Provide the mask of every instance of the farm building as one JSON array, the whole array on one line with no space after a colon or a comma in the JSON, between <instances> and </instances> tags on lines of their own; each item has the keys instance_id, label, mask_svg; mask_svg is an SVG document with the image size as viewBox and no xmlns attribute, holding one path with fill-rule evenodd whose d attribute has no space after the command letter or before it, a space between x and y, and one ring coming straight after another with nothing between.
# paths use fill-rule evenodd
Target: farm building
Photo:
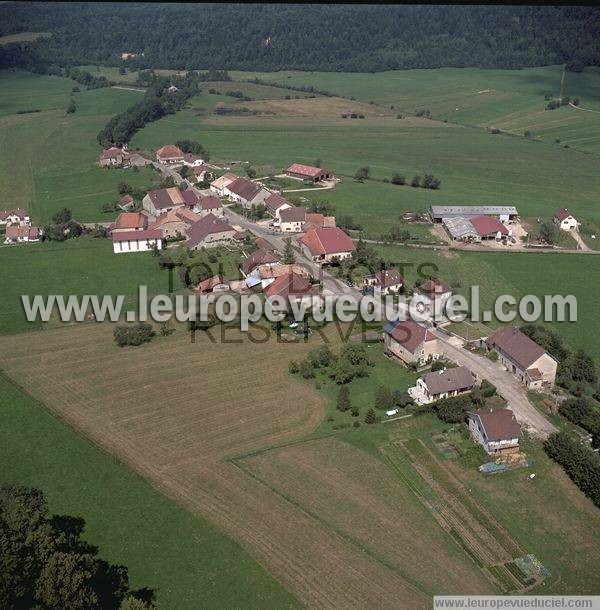
<instances>
[{"instance_id":1,"label":"farm building","mask_svg":"<svg viewBox=\"0 0 600 610\"><path fill-rule=\"evenodd\" d=\"M368 287L380 287L382 295L386 295L391 292L396 293L400 292L403 285L403 278L396 269L390 268L392 269L384 269L373 274L365 276L363 280L363 286Z\"/></svg>"},{"instance_id":2,"label":"farm building","mask_svg":"<svg viewBox=\"0 0 600 610\"><path fill-rule=\"evenodd\" d=\"M279 211L279 222L277 226L282 233L298 233L302 231L305 219L306 219L306 209L303 207L289 207Z\"/></svg>"},{"instance_id":3,"label":"farm building","mask_svg":"<svg viewBox=\"0 0 600 610\"><path fill-rule=\"evenodd\" d=\"M186 202L181 191L176 187L169 187L171 188L149 191L142 200L143 209L153 216L158 216L166 213L175 208L185 206Z\"/></svg>"},{"instance_id":4,"label":"farm building","mask_svg":"<svg viewBox=\"0 0 600 610\"><path fill-rule=\"evenodd\" d=\"M562 230L567 231L574 231L578 230L579 223L571 213L565 208L556 211L553 216L554 223Z\"/></svg>"},{"instance_id":5,"label":"farm building","mask_svg":"<svg viewBox=\"0 0 600 610\"><path fill-rule=\"evenodd\" d=\"M208 196L201 196L196 204L192 209L201 216L204 216L210 213L218 217L224 217L224 210L220 199L212 194Z\"/></svg>"},{"instance_id":6,"label":"farm building","mask_svg":"<svg viewBox=\"0 0 600 610\"><path fill-rule=\"evenodd\" d=\"M210 190L214 192L220 196L225 196L225 190L227 186L238 179L239 177L235 174L229 172L212 181L210 185Z\"/></svg>"},{"instance_id":7,"label":"farm building","mask_svg":"<svg viewBox=\"0 0 600 610\"><path fill-rule=\"evenodd\" d=\"M0 211L0 226L15 224L22 225L30 225L31 221L29 216L23 208L18 208L14 209L9 209Z\"/></svg>"},{"instance_id":8,"label":"farm building","mask_svg":"<svg viewBox=\"0 0 600 610\"><path fill-rule=\"evenodd\" d=\"M472 438L483 447L488 454L499 454L514 453L519 450L520 427L511 409L482 409L468 414L469 420L469 428Z\"/></svg>"},{"instance_id":9,"label":"farm building","mask_svg":"<svg viewBox=\"0 0 600 610\"><path fill-rule=\"evenodd\" d=\"M183 157L182 161L184 165L188 166L193 168L202 166L204 163L203 159L191 153L183 153Z\"/></svg>"},{"instance_id":10,"label":"farm building","mask_svg":"<svg viewBox=\"0 0 600 610\"><path fill-rule=\"evenodd\" d=\"M334 178L333 174L328 170L311 166L295 163L285 170L285 174L291 177L297 178L315 183L325 180L329 180Z\"/></svg>"},{"instance_id":11,"label":"farm building","mask_svg":"<svg viewBox=\"0 0 600 610\"><path fill-rule=\"evenodd\" d=\"M304 234L298 241L304 254L315 262L328 263L335 259L342 260L351 257L355 249L354 243L350 237L338 227L331 228L311 229Z\"/></svg>"},{"instance_id":12,"label":"farm building","mask_svg":"<svg viewBox=\"0 0 600 610\"><path fill-rule=\"evenodd\" d=\"M315 304L315 299L319 298L319 293L312 285L304 275L292 272L278 277L264 289L264 293L268 301L273 309L279 311L287 309L288 304L293 301L297 303L304 303L308 305Z\"/></svg>"},{"instance_id":13,"label":"farm building","mask_svg":"<svg viewBox=\"0 0 600 610\"><path fill-rule=\"evenodd\" d=\"M457 217L443 218L442 223L447 232L453 240L466 242L469 241L480 241L480 236L468 218L459 216Z\"/></svg>"},{"instance_id":14,"label":"farm building","mask_svg":"<svg viewBox=\"0 0 600 610\"><path fill-rule=\"evenodd\" d=\"M463 366L449 368L428 373L417 380L416 385L408 390L409 394L413 397L418 404L429 404L438 400L462 394L471 391L475 385L476 379L472 372L467 368Z\"/></svg>"},{"instance_id":15,"label":"farm building","mask_svg":"<svg viewBox=\"0 0 600 610\"><path fill-rule=\"evenodd\" d=\"M117 232L112 234L113 248L113 253L127 253L148 251L156 247L161 250L163 246L163 235L161 230L152 230L148 229L143 231L131 231Z\"/></svg>"},{"instance_id":16,"label":"farm building","mask_svg":"<svg viewBox=\"0 0 600 610\"><path fill-rule=\"evenodd\" d=\"M506 237L509 235L509 231L505 225L495 216L488 216L482 215L471 218L470 221L481 240L490 239L501 239Z\"/></svg>"},{"instance_id":17,"label":"farm building","mask_svg":"<svg viewBox=\"0 0 600 610\"><path fill-rule=\"evenodd\" d=\"M103 167L123 167L129 165L130 161L130 157L128 153L120 148L116 147L112 147L102 151L99 158L99 165Z\"/></svg>"},{"instance_id":18,"label":"farm building","mask_svg":"<svg viewBox=\"0 0 600 610\"><path fill-rule=\"evenodd\" d=\"M433 222L441 223L444 218L462 217L469 218L480 216L496 216L502 222L512 221L518 219L518 212L515 206L436 206L432 205L429 209L429 213L430 217Z\"/></svg>"},{"instance_id":19,"label":"farm building","mask_svg":"<svg viewBox=\"0 0 600 610\"><path fill-rule=\"evenodd\" d=\"M155 222L148 228L153 229L161 229L165 238L185 237L188 227L200 220L200 216L185 207L179 207L159 216Z\"/></svg>"},{"instance_id":20,"label":"farm building","mask_svg":"<svg viewBox=\"0 0 600 610\"><path fill-rule=\"evenodd\" d=\"M243 206L248 208L254 205L262 204L272 194L261 185L245 178L238 178L223 188L224 194L232 201L239 203Z\"/></svg>"},{"instance_id":21,"label":"farm building","mask_svg":"<svg viewBox=\"0 0 600 610\"><path fill-rule=\"evenodd\" d=\"M304 226L304 230L306 231L312 228L331 228L336 226L335 216L325 216L320 213L309 213L307 212Z\"/></svg>"},{"instance_id":22,"label":"farm building","mask_svg":"<svg viewBox=\"0 0 600 610\"><path fill-rule=\"evenodd\" d=\"M182 163L184 159L184 154L177 146L173 145L166 145L156 151L156 158L159 163L166 164L173 164Z\"/></svg>"},{"instance_id":23,"label":"farm building","mask_svg":"<svg viewBox=\"0 0 600 610\"><path fill-rule=\"evenodd\" d=\"M11 244L31 242L38 242L41 234L39 228L26 225L8 225L6 228L4 244Z\"/></svg>"},{"instance_id":24,"label":"farm building","mask_svg":"<svg viewBox=\"0 0 600 610\"><path fill-rule=\"evenodd\" d=\"M412 320L387 323L384 328L384 348L386 353L402 360L405 364L416 363L423 365L430 360L437 360L441 354L439 343L434 333L429 329Z\"/></svg>"},{"instance_id":25,"label":"farm building","mask_svg":"<svg viewBox=\"0 0 600 610\"><path fill-rule=\"evenodd\" d=\"M123 212L118 215L114 223L109 228L113 233L118 232L139 231L144 231L147 227L148 221L147 216L139 212Z\"/></svg>"},{"instance_id":26,"label":"farm building","mask_svg":"<svg viewBox=\"0 0 600 610\"><path fill-rule=\"evenodd\" d=\"M415 287L414 294L419 298L419 302L422 306L424 313L430 316L440 316L446 304L452 295L452 289L442 280L438 278L432 278L425 281L419 286Z\"/></svg>"},{"instance_id":27,"label":"farm building","mask_svg":"<svg viewBox=\"0 0 600 610\"><path fill-rule=\"evenodd\" d=\"M199 221L188 227L187 232L188 239L185 245L191 249L198 249L202 247L212 247L233 241L236 231L226 221L211 214L201 217Z\"/></svg>"},{"instance_id":28,"label":"farm building","mask_svg":"<svg viewBox=\"0 0 600 610\"><path fill-rule=\"evenodd\" d=\"M257 268L262 265L269 264L279 264L280 259L276 252L271 249L263 248L259 248L251 254L241 263L240 268L244 276L248 276L250 274Z\"/></svg>"},{"instance_id":29,"label":"farm building","mask_svg":"<svg viewBox=\"0 0 600 610\"><path fill-rule=\"evenodd\" d=\"M539 391L545 387L552 387L555 381L557 366L557 361L541 347L516 327L505 326L494 331L484 342L488 350L493 350L498 354L500 363L530 389Z\"/></svg>"}]
</instances>

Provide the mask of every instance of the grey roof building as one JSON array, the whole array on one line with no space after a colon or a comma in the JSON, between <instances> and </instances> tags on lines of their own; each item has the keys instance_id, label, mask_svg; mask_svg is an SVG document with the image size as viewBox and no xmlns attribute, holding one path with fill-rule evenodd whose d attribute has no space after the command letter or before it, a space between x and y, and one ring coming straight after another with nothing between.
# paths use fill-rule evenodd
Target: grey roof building
<instances>
[{"instance_id":1,"label":"grey roof building","mask_svg":"<svg viewBox=\"0 0 600 610\"><path fill-rule=\"evenodd\" d=\"M518 212L516 206L455 206L449 205L445 206L433 205L429 209L429 215L434 222L442 222L444 218L463 217L469 218L482 215L497 216L503 221L512 220L518 217Z\"/></svg>"}]
</instances>

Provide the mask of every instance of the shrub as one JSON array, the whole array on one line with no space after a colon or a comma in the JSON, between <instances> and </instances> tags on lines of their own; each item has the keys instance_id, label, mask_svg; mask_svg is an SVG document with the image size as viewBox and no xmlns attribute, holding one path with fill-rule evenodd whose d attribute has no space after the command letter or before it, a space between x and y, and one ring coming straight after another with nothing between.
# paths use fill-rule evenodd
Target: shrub
<instances>
[{"instance_id":1,"label":"shrub","mask_svg":"<svg viewBox=\"0 0 600 610\"><path fill-rule=\"evenodd\" d=\"M375 396L375 407L382 410L387 410L391 409L394 405L394 399L392 394L390 390L387 386L381 385L377 390Z\"/></svg>"},{"instance_id":2,"label":"shrub","mask_svg":"<svg viewBox=\"0 0 600 610\"><path fill-rule=\"evenodd\" d=\"M364 421L367 424L372 424L376 422L376 417L374 409L370 407L365 416Z\"/></svg>"},{"instance_id":3,"label":"shrub","mask_svg":"<svg viewBox=\"0 0 600 610\"><path fill-rule=\"evenodd\" d=\"M297 360L293 360L289 362L288 367L288 372L291 374L295 374L299 372L299 366Z\"/></svg>"},{"instance_id":4,"label":"shrub","mask_svg":"<svg viewBox=\"0 0 600 610\"><path fill-rule=\"evenodd\" d=\"M481 384L480 388L481 395L485 398L493 397L496 393L496 387L492 384L486 379L484 379Z\"/></svg>"},{"instance_id":5,"label":"shrub","mask_svg":"<svg viewBox=\"0 0 600 610\"><path fill-rule=\"evenodd\" d=\"M336 404L337 409L343 412L348 411L352 407L351 402L350 396L349 389L347 385L342 385L338 393L337 402L337 406Z\"/></svg>"},{"instance_id":6,"label":"shrub","mask_svg":"<svg viewBox=\"0 0 600 610\"><path fill-rule=\"evenodd\" d=\"M138 346L146 342L150 342L155 335L156 334L152 326L146 322L140 322L134 325L120 325L116 326L113 332L115 342L120 348L127 345Z\"/></svg>"},{"instance_id":7,"label":"shrub","mask_svg":"<svg viewBox=\"0 0 600 610\"><path fill-rule=\"evenodd\" d=\"M472 400L470 394L466 394L458 396L451 397L440 400L434 403L433 407L438 417L443 421L447 423L459 423L465 421L467 411L472 407Z\"/></svg>"}]
</instances>

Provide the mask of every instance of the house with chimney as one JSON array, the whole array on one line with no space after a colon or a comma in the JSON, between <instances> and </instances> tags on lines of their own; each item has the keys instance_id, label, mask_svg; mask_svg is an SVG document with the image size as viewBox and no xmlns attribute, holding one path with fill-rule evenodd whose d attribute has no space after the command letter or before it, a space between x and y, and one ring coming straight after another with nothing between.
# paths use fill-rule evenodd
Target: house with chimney
<instances>
[{"instance_id":1,"label":"house with chimney","mask_svg":"<svg viewBox=\"0 0 600 610\"><path fill-rule=\"evenodd\" d=\"M194 211L201 216L205 216L211 214L217 217L224 217L224 209L220 198L214 195L207 195L205 196L200 196L198 201L193 208Z\"/></svg>"},{"instance_id":2,"label":"house with chimney","mask_svg":"<svg viewBox=\"0 0 600 610\"><path fill-rule=\"evenodd\" d=\"M277 193L271 193L265 200L264 202L267 212L275 219L279 220L279 216L281 211L285 209L293 207L291 203L284 198L281 194Z\"/></svg>"},{"instance_id":3,"label":"house with chimney","mask_svg":"<svg viewBox=\"0 0 600 610\"><path fill-rule=\"evenodd\" d=\"M41 236L41 232L39 228L26 225L11 224L11 225L6 226L6 231L4 237L4 244L14 244L34 242L38 242Z\"/></svg>"},{"instance_id":4,"label":"house with chimney","mask_svg":"<svg viewBox=\"0 0 600 610\"><path fill-rule=\"evenodd\" d=\"M484 345L488 350L496 352L498 356L498 362L505 368L514 375L529 389L538 391L554 387L558 362L539 345L516 327L504 326L496 330L484 340Z\"/></svg>"},{"instance_id":5,"label":"house with chimney","mask_svg":"<svg viewBox=\"0 0 600 610\"><path fill-rule=\"evenodd\" d=\"M111 147L103 150L100 155L98 163L102 167L127 167L130 163L130 157L129 153L121 148L115 147Z\"/></svg>"},{"instance_id":6,"label":"house with chimney","mask_svg":"<svg viewBox=\"0 0 600 610\"><path fill-rule=\"evenodd\" d=\"M116 221L109 226L109 229L112 233L119 232L142 231L148 228L148 217L140 212L123 212L118 215Z\"/></svg>"},{"instance_id":7,"label":"house with chimney","mask_svg":"<svg viewBox=\"0 0 600 610\"><path fill-rule=\"evenodd\" d=\"M430 361L439 359L443 352L440 343L431 329L409 319L404 321L390 322L384 326L384 350L387 355L400 359L406 365L414 363L421 367Z\"/></svg>"}]
</instances>

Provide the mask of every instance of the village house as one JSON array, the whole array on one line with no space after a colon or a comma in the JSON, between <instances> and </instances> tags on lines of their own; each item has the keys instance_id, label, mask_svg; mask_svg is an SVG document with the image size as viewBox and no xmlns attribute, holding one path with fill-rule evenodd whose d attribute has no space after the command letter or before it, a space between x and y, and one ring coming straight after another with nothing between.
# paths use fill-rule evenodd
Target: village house
<instances>
[{"instance_id":1,"label":"village house","mask_svg":"<svg viewBox=\"0 0 600 610\"><path fill-rule=\"evenodd\" d=\"M182 163L186 166L193 168L198 167L204 165L204 160L197 156L191 153L183 153Z\"/></svg>"},{"instance_id":2,"label":"village house","mask_svg":"<svg viewBox=\"0 0 600 610\"><path fill-rule=\"evenodd\" d=\"M208 293L230 291L230 285L229 281L226 277L221 274L217 274L205 280L200 282L196 288L196 291L200 293Z\"/></svg>"},{"instance_id":3,"label":"village house","mask_svg":"<svg viewBox=\"0 0 600 610\"><path fill-rule=\"evenodd\" d=\"M306 216L306 209L303 207L289 207L279 211L279 222L275 224L281 233L297 233L302 232L304 223Z\"/></svg>"},{"instance_id":4,"label":"village house","mask_svg":"<svg viewBox=\"0 0 600 610\"><path fill-rule=\"evenodd\" d=\"M307 212L304 225L304 232L314 228L332 228L336 226L335 217L333 216L325 216L321 213L313 213Z\"/></svg>"},{"instance_id":5,"label":"village house","mask_svg":"<svg viewBox=\"0 0 600 610\"><path fill-rule=\"evenodd\" d=\"M102 151L99 158L99 165L103 167L124 167L130 165L130 157L129 153L118 147L112 147Z\"/></svg>"},{"instance_id":6,"label":"village house","mask_svg":"<svg viewBox=\"0 0 600 610\"><path fill-rule=\"evenodd\" d=\"M483 446L486 452L491 455L499 455L519 452L520 427L511 409L482 409L468 414L469 422L469 430L474 441Z\"/></svg>"},{"instance_id":7,"label":"village house","mask_svg":"<svg viewBox=\"0 0 600 610\"><path fill-rule=\"evenodd\" d=\"M518 378L528 388L532 390L541 390L552 387L555 382L557 367L557 361L541 347L516 327L506 326L496 330L486 339L484 343L488 350L494 350L498 355L499 363Z\"/></svg>"},{"instance_id":8,"label":"village house","mask_svg":"<svg viewBox=\"0 0 600 610\"><path fill-rule=\"evenodd\" d=\"M225 196L235 203L239 203L243 206L247 208L261 204L268 198L271 193L261 185L254 182L246 178L238 178L223 188Z\"/></svg>"},{"instance_id":9,"label":"village house","mask_svg":"<svg viewBox=\"0 0 600 610\"><path fill-rule=\"evenodd\" d=\"M436 278L426 279L420 286L415 287L414 295L418 297L418 303L417 308L423 310L423 313L429 316L440 316L444 310L446 304L452 295L452 290L443 280Z\"/></svg>"},{"instance_id":10,"label":"village house","mask_svg":"<svg viewBox=\"0 0 600 610\"><path fill-rule=\"evenodd\" d=\"M429 404L438 400L459 395L471 391L474 387L476 382L476 378L470 370L462 366L429 372L417 380L416 385L408 390L410 396L414 398L417 404Z\"/></svg>"},{"instance_id":11,"label":"village house","mask_svg":"<svg viewBox=\"0 0 600 610\"><path fill-rule=\"evenodd\" d=\"M263 290L267 300L275 311L285 311L290 303L305 304L310 310L320 302L319 292L312 285L305 276L293 272L282 275L278 277Z\"/></svg>"},{"instance_id":12,"label":"village house","mask_svg":"<svg viewBox=\"0 0 600 610\"><path fill-rule=\"evenodd\" d=\"M291 203L286 200L283 196L278 193L272 193L266 198L264 202L267 212L272 216L277 219L279 219L280 212L285 209L293 207Z\"/></svg>"},{"instance_id":13,"label":"village house","mask_svg":"<svg viewBox=\"0 0 600 610\"><path fill-rule=\"evenodd\" d=\"M178 164L183 162L184 158L184 154L177 146L168 144L157 150L156 154L156 158L159 163L169 165Z\"/></svg>"},{"instance_id":14,"label":"village house","mask_svg":"<svg viewBox=\"0 0 600 610\"><path fill-rule=\"evenodd\" d=\"M228 185L235 181L239 178L236 174L229 172L211 182L210 186L210 190L216 193L218 196L223 197L226 195L225 190Z\"/></svg>"},{"instance_id":15,"label":"village house","mask_svg":"<svg viewBox=\"0 0 600 610\"><path fill-rule=\"evenodd\" d=\"M263 264L257 267L246 277L245 284L247 288L252 288L260 284L263 290L279 277L285 275L292 273L303 276L309 280L311 276L308 270L304 268L301 264L284 264L278 262Z\"/></svg>"},{"instance_id":16,"label":"village house","mask_svg":"<svg viewBox=\"0 0 600 610\"><path fill-rule=\"evenodd\" d=\"M252 273L255 269L262 265L269 264L280 264L280 257L274 250L262 247L257 249L246 258L240 265L240 269L245 278Z\"/></svg>"},{"instance_id":17,"label":"village house","mask_svg":"<svg viewBox=\"0 0 600 610\"><path fill-rule=\"evenodd\" d=\"M363 282L363 287L380 287L382 296L391 293L398 293L401 291L403 284L403 279L396 269L390 268L392 269L384 269L372 274L365 276Z\"/></svg>"},{"instance_id":18,"label":"village house","mask_svg":"<svg viewBox=\"0 0 600 610\"><path fill-rule=\"evenodd\" d=\"M169 187L171 188L149 191L142 200L142 206L151 216L158 216L166 213L173 209L187 205L182 192L176 187Z\"/></svg>"},{"instance_id":19,"label":"village house","mask_svg":"<svg viewBox=\"0 0 600 610\"><path fill-rule=\"evenodd\" d=\"M118 215L114 223L109 226L109 230L113 233L117 232L144 231L147 227L148 221L147 216L139 212L123 212Z\"/></svg>"},{"instance_id":20,"label":"village house","mask_svg":"<svg viewBox=\"0 0 600 610\"><path fill-rule=\"evenodd\" d=\"M330 263L335 260L342 260L351 257L355 249L354 243L350 237L338 227L330 227L332 228L312 229L306 232L298 241L302 251L306 256L315 262L326 263Z\"/></svg>"},{"instance_id":21,"label":"village house","mask_svg":"<svg viewBox=\"0 0 600 610\"><path fill-rule=\"evenodd\" d=\"M154 230L159 229L163 232L163 237L171 239L185 237L188 228L199 220L201 216L197 214L185 207L179 207L159 216L153 224L149 228Z\"/></svg>"},{"instance_id":22,"label":"village house","mask_svg":"<svg viewBox=\"0 0 600 610\"><path fill-rule=\"evenodd\" d=\"M572 214L565 208L556 211L553 217L554 223L558 226L560 230L567 231L577 231L579 226L578 222Z\"/></svg>"},{"instance_id":23,"label":"village house","mask_svg":"<svg viewBox=\"0 0 600 610\"><path fill-rule=\"evenodd\" d=\"M204 164L200 164L200 165L193 167L192 170L195 178L197 182L209 182L213 177L213 173L210 167Z\"/></svg>"},{"instance_id":24,"label":"village house","mask_svg":"<svg viewBox=\"0 0 600 610\"><path fill-rule=\"evenodd\" d=\"M231 227L226 221L211 214L201 217L199 221L188 227L187 232L188 239L185 245L189 248L195 250L205 247L213 247L231 242L235 238L236 230Z\"/></svg>"},{"instance_id":25,"label":"village house","mask_svg":"<svg viewBox=\"0 0 600 610\"><path fill-rule=\"evenodd\" d=\"M442 349L433 331L412 320L387 323L384 328L384 349L387 354L397 357L406 364L416 363L418 365L423 365L432 360L437 360L442 354Z\"/></svg>"},{"instance_id":26,"label":"village house","mask_svg":"<svg viewBox=\"0 0 600 610\"><path fill-rule=\"evenodd\" d=\"M119 198L117 206L122 210L125 211L130 211L134 204L135 203L133 197L127 194Z\"/></svg>"},{"instance_id":27,"label":"village house","mask_svg":"<svg viewBox=\"0 0 600 610\"><path fill-rule=\"evenodd\" d=\"M333 174L329 171L324 169L306 165L295 163L285 170L285 174L291 177L314 183L321 182L325 180L330 180L334 178Z\"/></svg>"},{"instance_id":28,"label":"village house","mask_svg":"<svg viewBox=\"0 0 600 610\"><path fill-rule=\"evenodd\" d=\"M13 224L7 226L6 229L4 243L7 244L11 244L33 242L39 241L41 233L38 227L32 227L28 225L17 225Z\"/></svg>"},{"instance_id":29,"label":"village house","mask_svg":"<svg viewBox=\"0 0 600 610\"><path fill-rule=\"evenodd\" d=\"M163 249L163 235L161 230L152 230L148 229L140 231L132 231L112 232L113 250L114 253L128 253L149 251L155 248Z\"/></svg>"},{"instance_id":30,"label":"village house","mask_svg":"<svg viewBox=\"0 0 600 610\"><path fill-rule=\"evenodd\" d=\"M201 196L198 202L193 208L195 212L202 216L209 214L219 217L224 217L224 209L221 200L216 196L210 195L208 196Z\"/></svg>"},{"instance_id":31,"label":"village house","mask_svg":"<svg viewBox=\"0 0 600 610\"><path fill-rule=\"evenodd\" d=\"M31 221L29 216L23 208L16 208L14 209L9 209L0 211L0 226L13 225L30 225Z\"/></svg>"}]
</instances>

